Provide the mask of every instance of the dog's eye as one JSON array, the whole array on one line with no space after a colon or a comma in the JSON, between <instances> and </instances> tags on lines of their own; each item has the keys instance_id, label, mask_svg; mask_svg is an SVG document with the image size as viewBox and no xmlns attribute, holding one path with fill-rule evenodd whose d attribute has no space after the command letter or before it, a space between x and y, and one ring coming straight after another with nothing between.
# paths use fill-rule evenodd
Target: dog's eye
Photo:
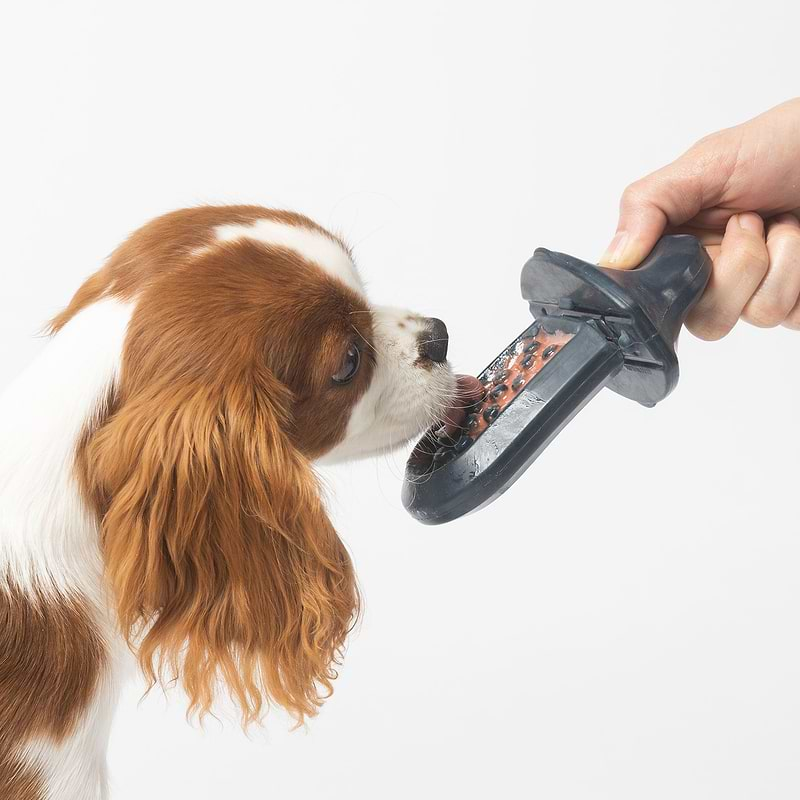
<instances>
[{"instance_id":1,"label":"dog's eye","mask_svg":"<svg viewBox=\"0 0 800 800\"><path fill-rule=\"evenodd\" d=\"M351 381L357 373L360 366L361 358L361 352L355 344L351 344L347 351L346 355L341 367L332 377L335 384L345 384Z\"/></svg>"}]
</instances>

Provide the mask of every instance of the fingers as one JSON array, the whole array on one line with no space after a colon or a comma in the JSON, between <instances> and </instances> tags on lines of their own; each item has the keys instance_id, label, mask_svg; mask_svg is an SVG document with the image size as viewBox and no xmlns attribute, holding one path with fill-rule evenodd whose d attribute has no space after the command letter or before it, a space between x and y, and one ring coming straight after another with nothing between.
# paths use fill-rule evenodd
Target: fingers
<instances>
[{"instance_id":1,"label":"fingers","mask_svg":"<svg viewBox=\"0 0 800 800\"><path fill-rule=\"evenodd\" d=\"M675 226L682 225L700 212L709 197L716 197L722 190L725 180L725 170L718 168L718 162L709 162L701 142L671 164L630 185L623 194L620 205L620 215L616 234L599 263L603 266L625 269L635 268L646 257L668 225Z\"/></svg>"},{"instance_id":2,"label":"fingers","mask_svg":"<svg viewBox=\"0 0 800 800\"><path fill-rule=\"evenodd\" d=\"M690 313L686 324L690 331L700 338L707 340L717 340L729 333L739 319L744 309L764 280L770 263L770 256L764 234L764 222L758 214L748 212L731 217L714 263L712 274L705 292Z\"/></svg>"},{"instance_id":3,"label":"fingers","mask_svg":"<svg viewBox=\"0 0 800 800\"><path fill-rule=\"evenodd\" d=\"M773 327L784 324L788 327L800 328L800 313L794 313L800 294L800 221L792 214L784 214L777 217L769 224L766 241L769 258L769 265L767 273L754 294L745 307L742 316L748 322L759 327Z\"/></svg>"},{"instance_id":4,"label":"fingers","mask_svg":"<svg viewBox=\"0 0 800 800\"><path fill-rule=\"evenodd\" d=\"M707 340L715 340L727 335L740 317L759 327L772 327L780 325L800 330L800 221L795 214L781 214L769 222L766 231L762 218L753 212L731 216L720 244L714 236L704 242L714 264L711 278L703 296L692 310L687 320L687 326L695 335Z\"/></svg>"}]
</instances>

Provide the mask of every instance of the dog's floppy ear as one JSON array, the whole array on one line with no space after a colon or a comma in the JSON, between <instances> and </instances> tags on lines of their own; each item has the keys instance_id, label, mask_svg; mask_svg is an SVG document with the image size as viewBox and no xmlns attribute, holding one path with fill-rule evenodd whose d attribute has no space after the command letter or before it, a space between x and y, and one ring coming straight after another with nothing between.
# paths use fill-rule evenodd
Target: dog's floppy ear
<instances>
[{"instance_id":1,"label":"dog's floppy ear","mask_svg":"<svg viewBox=\"0 0 800 800\"><path fill-rule=\"evenodd\" d=\"M214 683L221 677L242 710L245 722L259 721L269 701L280 704L299 719L314 713L331 688L342 646L358 611L358 595L350 558L325 513L312 467L287 437L279 384L268 376L249 375L214 388L203 385L156 388L121 400L102 426L87 439L79 459L86 491L99 509L106 570L122 630L136 650L144 673L153 681L178 677L190 697L192 710L207 712L214 698Z\"/></svg>"}]
</instances>

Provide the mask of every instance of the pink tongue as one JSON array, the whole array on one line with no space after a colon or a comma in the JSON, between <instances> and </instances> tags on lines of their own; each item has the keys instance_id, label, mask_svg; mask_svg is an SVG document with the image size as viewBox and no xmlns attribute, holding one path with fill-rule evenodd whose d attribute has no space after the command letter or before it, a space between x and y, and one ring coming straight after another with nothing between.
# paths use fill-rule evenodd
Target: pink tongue
<instances>
[{"instance_id":1,"label":"pink tongue","mask_svg":"<svg viewBox=\"0 0 800 800\"><path fill-rule=\"evenodd\" d=\"M457 375L457 388L450 406L443 415L444 429L443 434L452 435L461 427L466 416L466 408L473 405L482 399L484 395L484 387L476 377L464 375Z\"/></svg>"}]
</instances>

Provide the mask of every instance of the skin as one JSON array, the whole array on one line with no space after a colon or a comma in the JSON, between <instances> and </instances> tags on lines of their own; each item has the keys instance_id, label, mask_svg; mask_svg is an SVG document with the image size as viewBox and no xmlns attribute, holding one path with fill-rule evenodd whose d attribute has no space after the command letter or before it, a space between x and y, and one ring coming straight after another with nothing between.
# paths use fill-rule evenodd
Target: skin
<instances>
[{"instance_id":1,"label":"skin","mask_svg":"<svg viewBox=\"0 0 800 800\"><path fill-rule=\"evenodd\" d=\"M702 339L717 340L728 334L740 318L759 327L783 326L800 331L800 98L793 99L745 123L704 137L672 163L629 185L622 195L617 233L599 263L603 266L628 270L638 266L662 234L679 232L697 235L715 263L709 285L686 321L691 332Z\"/></svg>"}]
</instances>

